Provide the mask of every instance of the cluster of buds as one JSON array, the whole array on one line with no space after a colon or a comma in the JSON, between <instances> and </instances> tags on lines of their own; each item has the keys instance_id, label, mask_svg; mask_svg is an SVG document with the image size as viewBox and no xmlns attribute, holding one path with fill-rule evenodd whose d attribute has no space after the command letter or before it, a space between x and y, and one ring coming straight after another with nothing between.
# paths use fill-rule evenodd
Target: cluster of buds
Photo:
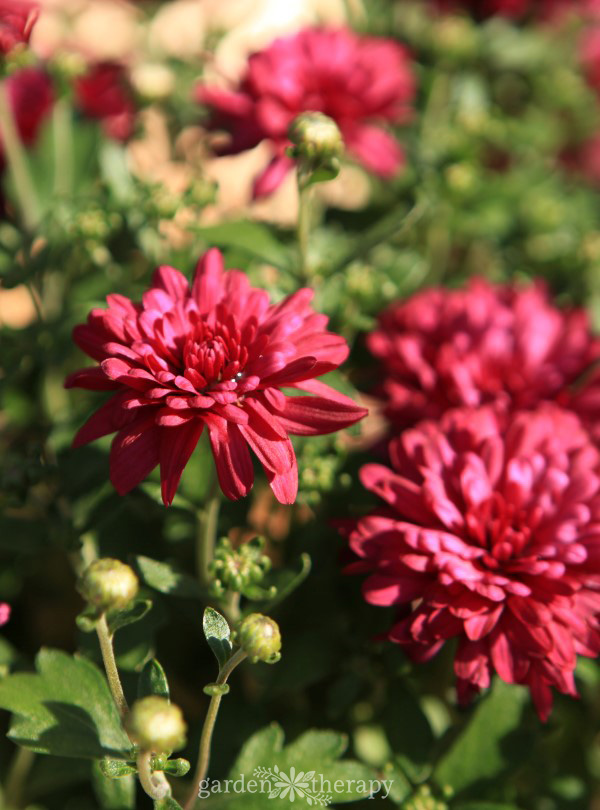
<instances>
[{"instance_id":1,"label":"cluster of buds","mask_svg":"<svg viewBox=\"0 0 600 810\"><path fill-rule=\"evenodd\" d=\"M239 593L249 599L259 599L272 598L275 594L275 589L266 589L260 586L265 575L270 569L271 563L269 557L264 554L265 540L261 537L257 537L235 549L227 538L221 538L217 546L214 557L210 565L210 572L212 577L211 590L213 596L220 599L227 591Z\"/></svg>"}]
</instances>

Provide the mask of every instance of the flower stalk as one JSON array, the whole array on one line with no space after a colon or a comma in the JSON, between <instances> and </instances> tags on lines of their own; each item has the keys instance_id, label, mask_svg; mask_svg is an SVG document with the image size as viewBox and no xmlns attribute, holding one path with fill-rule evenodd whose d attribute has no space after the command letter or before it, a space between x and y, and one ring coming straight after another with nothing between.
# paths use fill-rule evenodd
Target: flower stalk
<instances>
[{"instance_id":1,"label":"flower stalk","mask_svg":"<svg viewBox=\"0 0 600 810\"><path fill-rule=\"evenodd\" d=\"M197 764L192 787L187 800L184 806L184 810L193 810L197 800L201 783L205 779L209 764L212 738L220 704L224 691L214 690L212 695L202 731ZM237 666L248 656L244 649L238 649L221 668L215 684L219 686L225 685L230 675Z\"/></svg>"},{"instance_id":2,"label":"flower stalk","mask_svg":"<svg viewBox=\"0 0 600 810\"><path fill-rule=\"evenodd\" d=\"M113 644L113 636L110 632L105 613L102 613L99 618L96 624L96 629L100 645L102 657L111 693L122 719L126 716L129 710L120 679L114 653Z\"/></svg>"},{"instance_id":3,"label":"flower stalk","mask_svg":"<svg viewBox=\"0 0 600 810\"><path fill-rule=\"evenodd\" d=\"M165 798L171 794L171 787L162 771L153 771L151 765L152 755L150 751L141 751L137 758L138 776L143 789L148 796L155 800L160 800Z\"/></svg>"},{"instance_id":4,"label":"flower stalk","mask_svg":"<svg viewBox=\"0 0 600 810\"><path fill-rule=\"evenodd\" d=\"M40 221L41 211L38 198L28 166L24 148L18 132L13 113L6 80L1 80L0 85L0 131L9 169L13 179L14 191L20 207L25 227L29 231L33 231Z\"/></svg>"}]
</instances>

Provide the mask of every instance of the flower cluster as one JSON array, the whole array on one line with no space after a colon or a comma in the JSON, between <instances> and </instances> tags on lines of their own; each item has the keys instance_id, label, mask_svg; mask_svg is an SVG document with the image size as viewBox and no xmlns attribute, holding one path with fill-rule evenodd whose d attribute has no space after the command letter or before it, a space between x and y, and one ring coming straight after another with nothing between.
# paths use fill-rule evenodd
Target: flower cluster
<instances>
[{"instance_id":1,"label":"flower cluster","mask_svg":"<svg viewBox=\"0 0 600 810\"><path fill-rule=\"evenodd\" d=\"M297 463L289 435L315 435L333 432L359 421L367 412L348 398L314 378L337 368L349 355L345 339L326 330L327 318L311 310L312 290L302 289L277 304L270 304L268 293L251 287L246 276L238 270L224 270L222 255L214 248L200 259L192 287L178 270L163 265L155 272L152 287L137 304L120 295L108 295L108 309L93 309L86 324L75 327L74 342L100 364L71 374L65 385L112 392L112 396L83 426L74 440L75 447L116 431L110 455L111 481L120 494L128 493L160 463L163 501L171 504L184 468L206 425L222 491L231 499L239 499L251 490L254 474L250 448L263 466L275 496L282 503L293 503L297 493ZM282 387L302 390L310 396L287 396Z\"/></svg>"},{"instance_id":2,"label":"flower cluster","mask_svg":"<svg viewBox=\"0 0 600 810\"><path fill-rule=\"evenodd\" d=\"M378 329L367 338L370 350L382 361L385 379L381 389L394 433L388 448L391 467L371 463L361 470L362 484L385 502L385 506L356 522L349 540L359 559L349 570L371 574L364 584L365 599L375 605L398 605L398 619L389 633L390 640L402 644L415 661L429 659L450 637L458 640L455 665L459 698L463 701L489 684L493 671L507 682L528 685L540 717L546 720L552 706L552 688L576 696L573 674L577 655L596 657L600 652L600 533L600 453L592 434L598 421L599 389L594 367L600 348L582 311L562 312L552 305L543 286L494 285L476 278L463 290L430 289L393 306L381 315Z\"/></svg>"},{"instance_id":3,"label":"flower cluster","mask_svg":"<svg viewBox=\"0 0 600 810\"><path fill-rule=\"evenodd\" d=\"M254 197L268 195L277 188L294 163L286 153L289 144L288 131L291 123L303 111L323 112L337 123L349 153L366 168L384 177L391 177L403 163L403 152L397 141L384 127L393 124L401 124L408 119L415 90L415 82L407 51L394 41L361 36L348 29L307 28L292 36L277 39L264 50L250 56L245 74L235 91L200 85L197 91L197 100L213 109L211 128L227 130L231 135L230 141L220 154L234 154L254 147L264 139L270 142L273 153L272 161L254 182Z\"/></svg>"}]
</instances>

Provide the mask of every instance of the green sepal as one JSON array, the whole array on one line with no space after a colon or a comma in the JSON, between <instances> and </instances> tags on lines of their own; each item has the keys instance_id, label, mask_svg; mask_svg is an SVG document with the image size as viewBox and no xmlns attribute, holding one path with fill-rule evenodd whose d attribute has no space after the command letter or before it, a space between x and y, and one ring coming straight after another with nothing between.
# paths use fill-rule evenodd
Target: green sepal
<instances>
[{"instance_id":1,"label":"green sepal","mask_svg":"<svg viewBox=\"0 0 600 810\"><path fill-rule=\"evenodd\" d=\"M82 612L77 615L75 621L79 630L85 633L90 633L95 632L97 624L100 614L96 608L91 605L87 605Z\"/></svg>"},{"instance_id":2,"label":"green sepal","mask_svg":"<svg viewBox=\"0 0 600 810\"><path fill-rule=\"evenodd\" d=\"M124 610L114 611L107 612L107 622L111 636L118 630L130 624L132 624L142 619L152 609L152 601L147 599L138 599Z\"/></svg>"}]
</instances>

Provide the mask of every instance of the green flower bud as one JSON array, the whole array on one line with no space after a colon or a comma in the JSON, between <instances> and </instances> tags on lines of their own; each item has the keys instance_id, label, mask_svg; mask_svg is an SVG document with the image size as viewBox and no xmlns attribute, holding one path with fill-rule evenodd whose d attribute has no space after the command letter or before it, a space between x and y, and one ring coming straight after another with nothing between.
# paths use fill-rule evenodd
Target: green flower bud
<instances>
[{"instance_id":1,"label":"green flower bud","mask_svg":"<svg viewBox=\"0 0 600 810\"><path fill-rule=\"evenodd\" d=\"M258 613L251 613L243 620L239 628L237 640L240 645L254 663L261 661L268 663L275 663L280 659L281 641L280 631L277 623L270 618Z\"/></svg>"},{"instance_id":2,"label":"green flower bud","mask_svg":"<svg viewBox=\"0 0 600 810\"><path fill-rule=\"evenodd\" d=\"M298 116L292 123L289 130L289 138L295 146L294 155L300 158L306 158L312 162L318 163L340 157L344 150L343 140L339 129L334 120L320 112L306 112Z\"/></svg>"},{"instance_id":3,"label":"green flower bud","mask_svg":"<svg viewBox=\"0 0 600 810\"><path fill-rule=\"evenodd\" d=\"M158 752L169 752L184 747L187 728L181 710L165 698L157 696L149 696L138 701L134 704L130 713L125 720L126 729L132 739L139 745L142 750Z\"/></svg>"},{"instance_id":4,"label":"green flower bud","mask_svg":"<svg viewBox=\"0 0 600 810\"><path fill-rule=\"evenodd\" d=\"M104 558L95 561L86 569L79 583L79 590L83 597L100 611L115 610L123 609L134 599L138 592L139 584L138 579L132 568L118 560L110 558Z\"/></svg>"}]
</instances>

